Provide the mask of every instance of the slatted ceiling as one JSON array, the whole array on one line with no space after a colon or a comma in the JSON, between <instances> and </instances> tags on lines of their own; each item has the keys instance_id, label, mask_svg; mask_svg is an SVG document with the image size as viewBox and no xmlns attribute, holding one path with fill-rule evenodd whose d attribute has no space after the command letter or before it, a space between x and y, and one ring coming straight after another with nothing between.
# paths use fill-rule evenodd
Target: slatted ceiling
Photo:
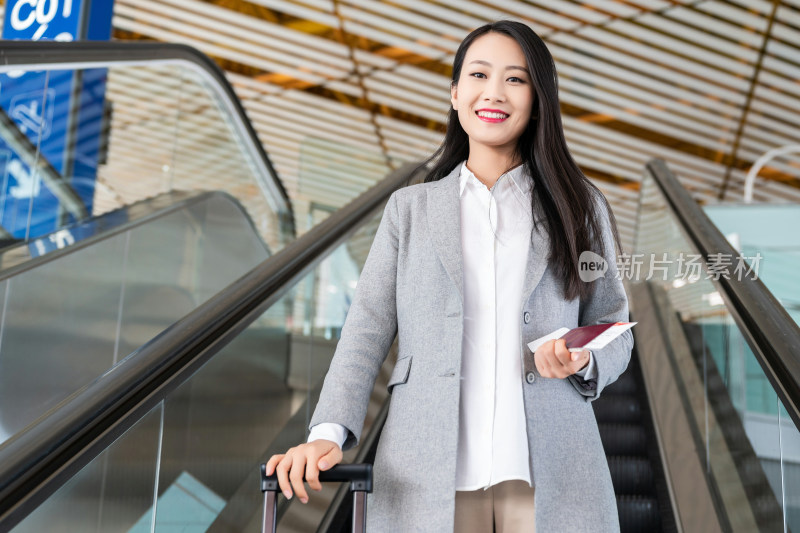
<instances>
[{"instance_id":1,"label":"slatted ceiling","mask_svg":"<svg viewBox=\"0 0 800 533\"><path fill-rule=\"evenodd\" d=\"M445 115L449 107L441 101L442 90L447 88L446 84L442 84L441 78L436 85L430 85L409 74L414 70L409 68L401 72L375 72L364 79L366 88L372 91L377 91L392 95L399 101L409 102L423 108L429 108L441 113L443 107ZM435 120L441 120L440 116Z\"/></svg>"},{"instance_id":2,"label":"slatted ceiling","mask_svg":"<svg viewBox=\"0 0 800 533\"><path fill-rule=\"evenodd\" d=\"M779 94L783 93L795 98L800 91L795 82L790 76L797 74L797 58L792 62L780 60L776 58L767 56L767 60L762 65L762 70L759 74L759 83L763 86L774 88Z\"/></svg>"},{"instance_id":3,"label":"slatted ceiling","mask_svg":"<svg viewBox=\"0 0 800 533\"><path fill-rule=\"evenodd\" d=\"M791 135L784 135L779 132L754 125L751 125L744 130L742 140L740 146L740 152L744 157L756 159L762 154L773 147L786 145L791 142ZM773 166L778 166L782 164L780 161L773 161ZM782 169L787 172L790 169Z\"/></svg>"},{"instance_id":4,"label":"slatted ceiling","mask_svg":"<svg viewBox=\"0 0 800 533\"><path fill-rule=\"evenodd\" d=\"M293 130L294 137L300 134L301 139L308 136L332 139L366 147L378 147L373 136L369 136L366 132L356 128L352 120L348 121L353 128L345 134L339 135L327 125L310 117L303 117L289 111L272 110L266 107L253 104L246 107L254 119L268 120L271 132L278 136L289 135L289 131Z\"/></svg>"},{"instance_id":5,"label":"slatted ceiling","mask_svg":"<svg viewBox=\"0 0 800 533\"><path fill-rule=\"evenodd\" d=\"M448 48L449 44L446 39L440 39L440 35L458 35L461 31L460 27L451 25L448 21L434 16L427 16L410 9L407 4L401 8L388 4L379 3L368 0L339 0L339 13L347 19L354 20L372 25L379 29L384 28L387 21L397 24L396 29L402 32L411 31L420 33L405 33L410 37L419 38L435 44L437 39L444 41L444 49Z\"/></svg>"},{"instance_id":6,"label":"slatted ceiling","mask_svg":"<svg viewBox=\"0 0 800 533\"><path fill-rule=\"evenodd\" d=\"M415 102L410 102L398 100L396 96L382 91L381 92L373 90L369 95L371 101L379 104L391 106L393 108L421 117L430 121L441 121L443 116L446 116L447 108L437 109L433 109ZM397 95L403 91L397 91Z\"/></svg>"},{"instance_id":7,"label":"slatted ceiling","mask_svg":"<svg viewBox=\"0 0 800 533\"><path fill-rule=\"evenodd\" d=\"M322 62L348 71L352 69L347 47L307 34L303 34L241 14L209 4L199 5L195 2L183 0L165 0L159 3L150 2L157 11L163 9L163 3L176 5L171 11L177 19L184 20L191 16L191 21L208 28L212 31L218 31L234 37L240 36L242 29L254 31L248 36L253 44L261 45L264 51L282 51L311 59L314 65L318 65Z\"/></svg>"},{"instance_id":8,"label":"slatted ceiling","mask_svg":"<svg viewBox=\"0 0 800 533\"><path fill-rule=\"evenodd\" d=\"M253 102L246 108L256 114L261 114L265 118L275 121L283 121L288 126L300 129L307 127L320 134L324 132L331 135L335 138L374 146L375 142L374 127L370 124L368 116L356 116L315 109L313 114L308 113L308 109L302 102L293 102L285 98L281 99L271 98L264 99L263 103ZM346 128L342 127L344 122Z\"/></svg>"},{"instance_id":9,"label":"slatted ceiling","mask_svg":"<svg viewBox=\"0 0 800 533\"><path fill-rule=\"evenodd\" d=\"M448 108L447 102L443 105L441 97L442 91L449 92L448 81L441 76L434 85L427 79L421 80L422 76L413 75L424 71L409 67L401 71L383 72L378 71L364 78L365 86L372 91L381 91L385 94L391 94L399 101L414 104L423 109L431 109L441 114L443 107L445 116ZM441 116L437 116L435 120L441 120Z\"/></svg>"},{"instance_id":10,"label":"slatted ceiling","mask_svg":"<svg viewBox=\"0 0 800 533\"><path fill-rule=\"evenodd\" d=\"M386 140L386 145L390 152L397 155L403 162L420 160L418 154L431 152L436 148L430 145L408 146L403 139L394 139L388 136Z\"/></svg>"},{"instance_id":11,"label":"slatted ceiling","mask_svg":"<svg viewBox=\"0 0 800 533\"><path fill-rule=\"evenodd\" d=\"M729 165L733 165L725 199L739 201L746 170L766 149L800 141L800 52L800 0L782 1L754 87L753 81L772 2L764 1L543 1L462 2L411 0L402 3L359 0L337 0L338 14L332 0L116 0L114 24L119 35L190 43L220 60L235 88L288 189L298 214L299 205L318 197L331 199L331 188L345 204L364 184L326 163L343 153L366 150L375 154L375 168L426 157L440 142L449 103L449 66L460 39L473 27L492 17L526 19L546 41L557 62L566 138L576 160L595 182L602 181L616 210L629 209L627 199L640 178L642 164L654 156L663 157L700 202L716 202ZM800 201L800 189L784 184L800 182L800 162L790 156L773 161L758 179L754 197L768 201ZM119 80L117 118L134 133L139 120L145 124L139 136L160 124L174 126L174 117L150 117L135 101L153 96L152 87L136 91ZM190 138L197 146L185 145L185 154L203 154L213 169L217 136ZM303 177L303 153L314 161L318 194ZM743 129L738 126L752 85L753 91ZM117 136L120 142L136 142L137 134ZM118 149L130 162L138 151ZM209 123L200 120L181 126L198 128ZM171 99L170 87L155 98ZM362 168L356 173L362 181L370 178ZM153 141L167 142L151 131ZM324 179L333 180L333 188L324 186Z\"/></svg>"},{"instance_id":12,"label":"slatted ceiling","mask_svg":"<svg viewBox=\"0 0 800 533\"><path fill-rule=\"evenodd\" d=\"M620 197L609 192L609 194L604 194L610 203L618 204L627 208L628 212L618 209L614 211L615 218L617 222L620 233L624 237L623 242L623 249L630 252L634 249L628 244L632 244L634 233L631 228L630 224L635 222L636 212L638 204L638 200L631 200Z\"/></svg>"},{"instance_id":13,"label":"slatted ceiling","mask_svg":"<svg viewBox=\"0 0 800 533\"><path fill-rule=\"evenodd\" d=\"M432 149L439 144L443 138L443 133L430 129L424 129L400 120L390 117L380 115L376 117L376 121L381 130L395 133L402 136L411 144L421 144L430 145Z\"/></svg>"},{"instance_id":14,"label":"slatted ceiling","mask_svg":"<svg viewBox=\"0 0 800 533\"><path fill-rule=\"evenodd\" d=\"M312 192L306 194L315 203L335 207L334 202L347 201L352 198L351 194L359 194L367 190L371 184L360 184L351 182L345 190L336 183L340 180L347 180L353 176L354 172L336 171L321 165L309 164L307 163L301 166L301 190L312 188ZM338 180L330 179L331 178L338 178Z\"/></svg>"},{"instance_id":15,"label":"slatted ceiling","mask_svg":"<svg viewBox=\"0 0 800 533\"><path fill-rule=\"evenodd\" d=\"M757 104L756 109L765 115L771 116L774 119L781 119L778 113L787 112L797 116L796 98L800 92L800 88L796 87L796 78L789 80L778 78L773 76L768 72L762 71L759 76L759 85L756 87L753 104Z\"/></svg>"},{"instance_id":16,"label":"slatted ceiling","mask_svg":"<svg viewBox=\"0 0 800 533\"><path fill-rule=\"evenodd\" d=\"M101 201L95 203L95 214L124 205L117 202L131 203L174 188L181 190L225 190L239 199L270 246L278 245L277 222L269 211L245 161L232 156L239 151L231 140L227 124L202 87L192 80L193 75L183 71L181 76L175 76L175 67L155 67L151 68L110 68L107 96L114 105L108 163L99 169L99 178L107 190L100 191Z\"/></svg>"},{"instance_id":17,"label":"slatted ceiling","mask_svg":"<svg viewBox=\"0 0 800 533\"><path fill-rule=\"evenodd\" d=\"M370 151L380 151L380 147L369 139L362 136L356 136L358 132L353 132L348 136L336 136L335 133L325 129L315 129L313 124L303 125L292 124L290 120L283 121L279 121L273 118L273 123L276 125L271 130L264 132L264 136L268 138L277 137L285 138L287 140L292 140L298 148L302 147L305 140L311 138L319 140L326 140L338 143L347 147L358 148ZM295 130L291 133L283 133L285 127L287 129L292 126ZM334 157L336 153L331 153L330 156Z\"/></svg>"},{"instance_id":18,"label":"slatted ceiling","mask_svg":"<svg viewBox=\"0 0 800 533\"><path fill-rule=\"evenodd\" d=\"M353 157L353 153L347 157L341 157L337 160L329 160L326 155L304 150L304 156L301 163L304 170L314 171L314 176L319 172L324 172L334 178L331 184L335 189L342 180L346 180L354 186L361 188L368 187L375 183L371 176L374 172L386 172L386 164L379 164L384 160L378 153L376 158L370 159L369 154L365 154L360 158Z\"/></svg>"},{"instance_id":19,"label":"slatted ceiling","mask_svg":"<svg viewBox=\"0 0 800 533\"><path fill-rule=\"evenodd\" d=\"M317 96L298 90L287 90L278 95L274 95L271 101L277 106L290 102L294 102L308 113L308 106L313 106L313 116L322 116L321 113L325 113L328 118L350 117L361 120L367 121L371 118L369 111L363 109L350 106L340 102L322 99Z\"/></svg>"},{"instance_id":20,"label":"slatted ceiling","mask_svg":"<svg viewBox=\"0 0 800 533\"><path fill-rule=\"evenodd\" d=\"M368 121L368 117L358 117L343 113L338 116L334 113L315 111L314 115L310 115L306 106L300 102L289 102L286 98L282 101L265 97L261 102L250 102L245 109L256 118L262 120L271 127L265 133L272 133L276 136L325 136L343 142L349 142L355 145L370 146L376 146L374 128ZM346 124L346 129L342 128L342 124Z\"/></svg>"},{"instance_id":21,"label":"slatted ceiling","mask_svg":"<svg viewBox=\"0 0 800 533\"><path fill-rule=\"evenodd\" d=\"M754 188L753 197L753 202L792 203L800 203L800 190L775 184L774 182L763 181ZM739 173L739 176L734 176L741 183L735 183L730 189L728 195L731 201L742 202L744 189L743 184L746 173Z\"/></svg>"}]
</instances>

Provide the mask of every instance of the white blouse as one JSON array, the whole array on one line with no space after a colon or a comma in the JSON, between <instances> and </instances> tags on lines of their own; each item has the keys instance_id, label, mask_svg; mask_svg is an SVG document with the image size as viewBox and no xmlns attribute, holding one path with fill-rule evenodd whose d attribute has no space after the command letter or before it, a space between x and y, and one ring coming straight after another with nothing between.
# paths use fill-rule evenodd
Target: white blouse
<instances>
[{"instance_id":1,"label":"white blouse","mask_svg":"<svg viewBox=\"0 0 800 533\"><path fill-rule=\"evenodd\" d=\"M532 229L531 202L532 182L521 165L503 174L490 190L479 181L463 162L460 174L461 222L461 239L463 258L464 303L458 449L457 453L456 490L484 489L503 481L517 479L531 483L526 423L522 392L524 379L521 363L520 330L523 302L523 288ZM340 424L322 423L311 428L308 442L323 438L343 445L348 431ZM577 374L589 380L596 373L592 356L590 364Z\"/></svg>"}]
</instances>

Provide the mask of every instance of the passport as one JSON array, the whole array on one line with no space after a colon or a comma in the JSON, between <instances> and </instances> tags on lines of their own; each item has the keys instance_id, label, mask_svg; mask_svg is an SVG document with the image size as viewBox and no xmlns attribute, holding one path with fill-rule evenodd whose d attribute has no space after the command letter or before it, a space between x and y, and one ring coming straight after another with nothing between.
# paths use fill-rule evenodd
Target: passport
<instances>
[{"instance_id":1,"label":"passport","mask_svg":"<svg viewBox=\"0 0 800 533\"><path fill-rule=\"evenodd\" d=\"M528 347L534 352L543 344L547 341L553 339L565 339L568 351L597 350L605 346L624 332L634 326L638 322L617 322L615 323L606 323L580 327L571 329L564 327L528 343Z\"/></svg>"}]
</instances>

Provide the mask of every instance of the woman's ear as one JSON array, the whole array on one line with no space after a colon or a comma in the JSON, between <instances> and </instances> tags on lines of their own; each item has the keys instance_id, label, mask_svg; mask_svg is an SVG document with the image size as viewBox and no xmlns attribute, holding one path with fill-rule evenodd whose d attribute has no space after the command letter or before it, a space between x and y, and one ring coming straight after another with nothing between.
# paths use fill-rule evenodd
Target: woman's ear
<instances>
[{"instance_id":1,"label":"woman's ear","mask_svg":"<svg viewBox=\"0 0 800 533\"><path fill-rule=\"evenodd\" d=\"M457 110L457 85L455 82L451 82L451 103L454 110Z\"/></svg>"}]
</instances>

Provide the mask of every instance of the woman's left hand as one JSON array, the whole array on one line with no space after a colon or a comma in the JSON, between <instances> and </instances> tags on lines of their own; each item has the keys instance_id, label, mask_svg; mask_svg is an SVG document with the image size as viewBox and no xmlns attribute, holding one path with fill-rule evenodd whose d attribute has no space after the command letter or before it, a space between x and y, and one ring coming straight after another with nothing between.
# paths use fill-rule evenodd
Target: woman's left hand
<instances>
[{"instance_id":1,"label":"woman's left hand","mask_svg":"<svg viewBox=\"0 0 800 533\"><path fill-rule=\"evenodd\" d=\"M561 339L554 339L546 342L539 347L534 354L534 359L536 367L542 377L551 378L565 378L575 373L583 368L589 363L590 353L587 349L580 352L571 352L567 349L565 340Z\"/></svg>"}]
</instances>

